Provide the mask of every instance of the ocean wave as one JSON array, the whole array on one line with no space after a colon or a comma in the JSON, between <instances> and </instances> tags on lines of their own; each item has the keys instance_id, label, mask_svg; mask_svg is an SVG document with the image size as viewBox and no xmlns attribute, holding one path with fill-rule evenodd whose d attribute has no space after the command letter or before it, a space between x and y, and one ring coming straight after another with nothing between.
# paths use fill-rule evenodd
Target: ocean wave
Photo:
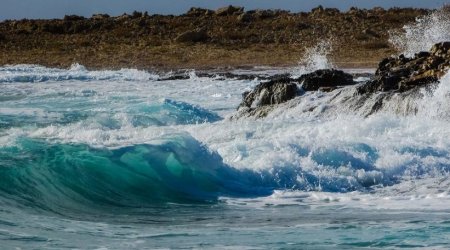
<instances>
[{"instance_id":1,"label":"ocean wave","mask_svg":"<svg viewBox=\"0 0 450 250\"><path fill-rule=\"evenodd\" d=\"M49 68L37 65L8 65L0 68L0 83L25 83L48 82L75 81L146 81L154 79L158 79L159 76L145 71L134 69L123 69L114 71L112 70L92 71L88 70L83 66L79 64L74 64L68 69Z\"/></svg>"},{"instance_id":2,"label":"ocean wave","mask_svg":"<svg viewBox=\"0 0 450 250\"><path fill-rule=\"evenodd\" d=\"M220 116L213 112L198 106L184 102L168 99L163 99L156 102L133 104L123 110L111 111L104 109L98 109L99 101L86 100L91 96L77 96L68 100L63 97L50 105L46 105L37 100L35 103L36 108L26 107L11 107L0 108L0 129L7 129L15 127L22 127L31 126L41 128L49 126L66 125L73 125L81 127L94 127L106 130L114 129L118 129L122 127L138 127L163 126L208 123L223 120ZM77 109L67 109L66 107L72 105L81 105L77 103L83 103L83 105Z\"/></svg>"},{"instance_id":3,"label":"ocean wave","mask_svg":"<svg viewBox=\"0 0 450 250\"><path fill-rule=\"evenodd\" d=\"M162 202L204 202L216 200L219 195L257 196L270 194L271 189L254 183L250 179L256 177L226 166L218 155L211 152L192 138L184 136L173 136L156 144L143 144L117 148L116 149L94 148L84 144L72 144L50 143L40 140L21 138L16 146L0 148L0 190L3 196L30 207L36 207L54 211L61 211L68 208L77 209L84 206L92 207L103 206L136 207Z\"/></svg>"},{"instance_id":4,"label":"ocean wave","mask_svg":"<svg viewBox=\"0 0 450 250\"><path fill-rule=\"evenodd\" d=\"M449 158L448 153L430 148L422 150L404 148L399 153L427 158L430 164L423 166L418 162L401 162L397 168L379 168L380 153L377 149L365 144L357 144L346 149L326 148L309 149L296 146L295 154L302 159L300 163L294 161L287 163L273 161L268 163L271 168L235 168L226 163L220 155L209 149L203 144L186 134L164 136L144 144L137 144L113 148L93 147L86 144L63 143L22 137L17 139L15 145L4 146L0 148L0 192L4 202L13 202L27 207L60 213L67 210L102 209L106 207L142 207L169 202L181 203L204 202L215 202L221 197L258 197L271 195L275 190L292 190L334 192L343 193L355 191L366 191L374 188L393 185L407 179L436 175L450 171L448 162L433 168L430 156Z\"/></svg>"}]
</instances>

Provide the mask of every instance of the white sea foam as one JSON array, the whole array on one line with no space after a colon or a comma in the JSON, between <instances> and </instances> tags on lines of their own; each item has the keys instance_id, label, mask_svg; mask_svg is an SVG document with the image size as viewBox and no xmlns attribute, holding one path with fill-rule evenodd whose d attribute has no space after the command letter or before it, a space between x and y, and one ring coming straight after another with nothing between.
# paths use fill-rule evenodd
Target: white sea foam
<instances>
[{"instance_id":1,"label":"white sea foam","mask_svg":"<svg viewBox=\"0 0 450 250\"><path fill-rule=\"evenodd\" d=\"M21 82L25 83L34 82L63 81L68 81L72 80L81 81L90 81L94 80L105 81L107 80L112 81L145 81L158 78L158 75L144 71L133 69L123 69L115 71L111 70L92 71L86 70L86 68L79 64L73 64L68 70L62 69L56 69L48 68L37 65L13 65L0 68L0 83L4 83Z\"/></svg>"},{"instance_id":2,"label":"white sea foam","mask_svg":"<svg viewBox=\"0 0 450 250\"><path fill-rule=\"evenodd\" d=\"M238 206L244 205L253 207L257 209L268 206L303 205L307 204L313 208L318 208L327 206L342 210L347 209L360 209L384 211L389 210L407 212L440 211L447 212L450 205L450 178L444 178L442 179L406 181L400 184L380 189L375 193L363 193L357 191L345 194L341 193L292 191L275 191L273 195L266 197L258 198L257 200L224 198L224 201L230 204Z\"/></svg>"},{"instance_id":3,"label":"white sea foam","mask_svg":"<svg viewBox=\"0 0 450 250\"><path fill-rule=\"evenodd\" d=\"M130 115L152 115L154 105L162 105L164 98L191 103L226 116L232 114L241 99L241 93L253 87L258 81L241 81L191 77L191 79L181 81L131 81L124 84L120 81L79 80L41 83L20 83L3 85L6 94L19 90L26 95L23 99L4 102L1 111L8 116L16 114L22 117L25 113L44 117L48 114L59 114L65 116L85 112L87 116L68 123L59 121L56 115L54 124L6 128L0 134L1 145L11 145L16 138L25 137L38 138L66 143L83 143L98 147L117 147L145 143L156 144L175 135L192 136L211 150L219 153L227 165L242 170L250 170L272 175L271 180L288 189L347 191L365 186L390 185L416 179L427 178L433 180L446 177L450 164L450 148L448 122L449 78L447 74L433 92L426 92L422 99L411 97L411 101L417 109L416 113L406 113L400 115L397 109L403 100L400 96L387 101L387 108L365 119L365 111L353 111L354 86L327 93L317 92L308 93L277 108L265 119L244 119L237 121L225 120L213 123L193 124L170 124L166 126L151 125L145 126L134 124ZM170 114L163 110L159 118ZM369 109L371 100L366 100ZM39 107L39 113L33 110Z\"/></svg>"},{"instance_id":4,"label":"white sea foam","mask_svg":"<svg viewBox=\"0 0 450 250\"><path fill-rule=\"evenodd\" d=\"M386 110L366 118L362 115L341 111L344 99L335 98L336 93L312 93L276 110L266 118L261 120L250 119L237 121L223 121L214 123L162 126L134 126L126 112L127 107L135 102L151 105L160 102L160 95L197 104L212 110L226 108L223 114L232 113L240 98L240 93L254 84L253 82L227 80L223 81L202 79L202 84L196 80L183 81L185 88L176 88L176 81L163 83L155 82L130 84L126 86L113 83L98 83L92 82L80 85L97 93L95 103L99 111L111 109L120 111L115 113L101 115L68 124L55 124L38 128L10 129L5 134L6 138L14 135L60 141L70 143L85 143L98 147L117 147L134 144L147 143L156 143L159 139L178 134L191 135L212 150L218 152L227 164L238 169L251 169L255 171L269 171L290 188L300 185L306 190L316 190L353 186L386 183L386 179L401 177L414 178L425 174L434 178L442 175L450 165L449 151L450 143L446 140L450 135L450 130L446 128L447 120L442 118L445 108L435 116L426 110L447 104L446 76L440 86L428 100L418 101L420 109L417 115L400 116L396 113ZM45 88L33 84L28 86L36 91L35 96L39 96L39 91L46 97L48 89L63 91L76 91L69 89L81 87L61 84L46 84ZM104 119L112 119L117 121L117 126L105 126ZM308 175L316 176L319 182L312 184L308 179ZM351 96L352 88L346 88L342 96ZM57 96L53 100L67 100L65 95ZM315 106L318 111L306 112L311 106ZM289 173L293 176L278 176ZM114 99L115 103L104 101ZM218 91L222 96L214 96ZM222 89L217 86L227 86Z\"/></svg>"}]
</instances>

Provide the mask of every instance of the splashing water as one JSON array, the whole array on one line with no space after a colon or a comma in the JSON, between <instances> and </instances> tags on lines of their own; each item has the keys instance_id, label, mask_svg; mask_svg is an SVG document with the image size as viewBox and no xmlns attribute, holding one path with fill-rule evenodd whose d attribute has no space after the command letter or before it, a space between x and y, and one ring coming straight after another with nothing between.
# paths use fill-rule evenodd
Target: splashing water
<instances>
[{"instance_id":1,"label":"splashing water","mask_svg":"<svg viewBox=\"0 0 450 250\"><path fill-rule=\"evenodd\" d=\"M313 47L306 49L305 53L303 57L298 64L300 65L294 70L293 75L298 76L312 72L319 69L326 69L335 67L329 60L329 56L332 51L332 40L322 40L317 44Z\"/></svg>"},{"instance_id":2,"label":"splashing water","mask_svg":"<svg viewBox=\"0 0 450 250\"><path fill-rule=\"evenodd\" d=\"M449 246L444 230L448 230L448 208L450 204L450 148L447 116L449 76L445 76L434 91L416 102L419 114L400 116L388 108L368 118L351 110L354 85L328 93L310 92L283 105L261 120L244 119L235 121L221 119L234 112L243 92L255 86L257 81L202 77L192 74L189 79L169 81L143 80L140 73L151 77L151 73L141 71L132 79L133 71L90 71L79 65L67 70L21 65L0 68L0 175L0 240L5 248L74 249L154 249L163 246L170 248L223 248L236 244L238 249L271 248L299 248L308 244L318 248L355 246L379 247L378 242L388 247L416 245L424 247ZM327 67L326 46L321 44L310 57L309 69ZM418 239L410 235L418 229ZM389 238L383 238L387 229L390 234ZM421 237L428 237L427 242L420 242ZM234 243L226 242L232 236ZM437 113L427 112L436 109Z\"/></svg>"},{"instance_id":3,"label":"splashing water","mask_svg":"<svg viewBox=\"0 0 450 250\"><path fill-rule=\"evenodd\" d=\"M82 65L75 63L68 70L62 69L51 69L36 65L9 65L0 68L0 83L15 83L19 82L23 83L36 82L65 81L90 81L94 80L101 81L147 81L151 79L157 79L158 76L145 71L134 69L123 69L116 71L109 70L97 71L89 71Z\"/></svg>"},{"instance_id":4,"label":"splashing water","mask_svg":"<svg viewBox=\"0 0 450 250\"><path fill-rule=\"evenodd\" d=\"M422 90L424 98L418 101L418 114L416 115L423 117L424 119L435 118L446 120L450 120L450 72L440 79L440 84L434 87L433 91Z\"/></svg>"},{"instance_id":5,"label":"splashing water","mask_svg":"<svg viewBox=\"0 0 450 250\"><path fill-rule=\"evenodd\" d=\"M234 121L222 118L234 112L241 99L241 93L255 86L257 81L206 78L189 71L189 79L159 82L157 76L149 72L130 69L115 71L89 71L81 65L73 65L69 70L53 69L33 65L0 66L0 241L5 248L74 249L230 248L241 249L276 248L302 248L306 245L320 249L351 248L449 248L450 180L450 133L450 73L443 77L439 84L414 96L395 95L384 100L383 107L377 113L365 118L379 96L362 100L355 97L355 86L350 86L327 93L310 92L281 105L265 118L259 120L245 119ZM391 38L406 54L429 49L432 43L448 40L449 18L440 11L418 20L417 24L405 27L405 33ZM330 41L323 41L308 50L294 74L302 74L333 67L328 58L332 48Z\"/></svg>"},{"instance_id":6,"label":"splashing water","mask_svg":"<svg viewBox=\"0 0 450 250\"><path fill-rule=\"evenodd\" d=\"M410 57L421 51L428 51L434 44L445 41L450 41L450 10L444 7L443 9L437 10L426 16L418 18L415 23L403 26L403 31L391 32L389 41L402 53L407 56Z\"/></svg>"}]
</instances>

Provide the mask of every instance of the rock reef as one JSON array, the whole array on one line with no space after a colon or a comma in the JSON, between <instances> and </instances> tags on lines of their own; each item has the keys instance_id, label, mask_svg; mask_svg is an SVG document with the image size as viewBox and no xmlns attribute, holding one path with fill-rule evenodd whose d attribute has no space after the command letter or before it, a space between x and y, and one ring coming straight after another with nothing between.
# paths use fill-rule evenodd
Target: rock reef
<instances>
[{"instance_id":1,"label":"rock reef","mask_svg":"<svg viewBox=\"0 0 450 250\"><path fill-rule=\"evenodd\" d=\"M431 83L437 82L448 70L450 66L450 42L443 42L434 45L429 52L419 52L413 57L409 58L402 55L394 57L385 58L380 62L373 79L359 88L359 94L372 93L378 91L393 91L402 92Z\"/></svg>"},{"instance_id":2,"label":"rock reef","mask_svg":"<svg viewBox=\"0 0 450 250\"><path fill-rule=\"evenodd\" d=\"M323 69L294 78L287 76L281 78L275 77L266 82L262 82L251 91L243 94L243 99L238 108L238 113L231 118L237 119L243 117L262 117L266 116L279 105L301 96L307 91L318 91L329 92L344 86L355 85L355 95L344 98L355 111L363 107L368 108L362 114L366 116L373 114L381 110L385 102L397 96L397 100L406 99L410 96L420 98L418 90L436 83L450 70L450 42L442 42L432 46L429 52L420 52L409 58L403 55L382 59L374 75L366 82L359 84L353 81L353 76L340 70L330 69Z\"/></svg>"},{"instance_id":3,"label":"rock reef","mask_svg":"<svg viewBox=\"0 0 450 250\"><path fill-rule=\"evenodd\" d=\"M284 103L300 95L306 91L328 91L343 86L356 84L353 80L353 76L340 70L330 69L322 69L311 73L302 75L298 78L293 78L286 75L282 76L278 75L271 78L267 81L262 82L253 89L252 91L243 93L243 99L238 108L238 113L234 118L246 116L265 117L276 105Z\"/></svg>"},{"instance_id":4,"label":"rock reef","mask_svg":"<svg viewBox=\"0 0 450 250\"><path fill-rule=\"evenodd\" d=\"M353 80L353 76L344 72L340 70L326 69L322 69L311 73L302 75L298 80L302 87L306 91L317 91L315 90L329 91L334 89L339 86L352 85L356 83Z\"/></svg>"}]
</instances>

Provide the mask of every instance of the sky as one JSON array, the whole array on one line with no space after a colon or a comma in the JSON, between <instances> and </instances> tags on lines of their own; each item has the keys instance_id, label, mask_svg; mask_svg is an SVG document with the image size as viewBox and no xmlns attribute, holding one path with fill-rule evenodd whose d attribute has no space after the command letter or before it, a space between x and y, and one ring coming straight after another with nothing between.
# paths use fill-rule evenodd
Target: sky
<instances>
[{"instance_id":1,"label":"sky","mask_svg":"<svg viewBox=\"0 0 450 250\"><path fill-rule=\"evenodd\" d=\"M378 6L386 8L395 7L439 8L445 4L450 4L450 0L233 0L229 1L221 0L0 0L0 20L11 19L20 19L25 18L34 19L61 18L67 14L74 14L89 17L93 14L98 13L105 13L115 16L125 13L130 13L135 10L142 11L147 11L151 14L172 14L176 15L184 13L192 6L213 9L229 5L236 5L245 7L246 10L255 9L285 9L293 12L308 11L319 5L347 10L352 6L363 8L370 8Z\"/></svg>"}]
</instances>

